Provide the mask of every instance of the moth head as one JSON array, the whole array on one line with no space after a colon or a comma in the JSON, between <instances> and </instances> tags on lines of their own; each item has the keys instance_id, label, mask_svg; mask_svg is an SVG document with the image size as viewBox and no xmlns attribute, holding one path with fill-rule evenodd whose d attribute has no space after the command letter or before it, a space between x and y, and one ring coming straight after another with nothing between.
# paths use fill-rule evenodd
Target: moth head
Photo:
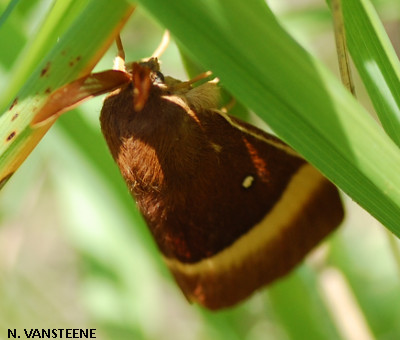
<instances>
[{"instance_id":1,"label":"moth head","mask_svg":"<svg viewBox=\"0 0 400 340\"><path fill-rule=\"evenodd\" d=\"M160 70L160 64L157 58L153 57L143 61L127 63L126 66L126 71L133 77L139 72L147 74L152 84L157 86L158 85L162 86L165 82L165 78L163 74Z\"/></svg>"},{"instance_id":2,"label":"moth head","mask_svg":"<svg viewBox=\"0 0 400 340\"><path fill-rule=\"evenodd\" d=\"M157 58L151 58L145 61L132 63L127 65L127 70L131 75L134 87L134 109L138 112L142 110L148 99L152 87L158 87L162 96L172 100L177 99L182 100L190 107L196 110L211 109L218 107L219 97L219 90L216 81L209 81L193 88L192 84L209 76L209 72L204 73L193 79L188 81L181 81L172 77L163 75L160 70L160 65Z\"/></svg>"}]
</instances>

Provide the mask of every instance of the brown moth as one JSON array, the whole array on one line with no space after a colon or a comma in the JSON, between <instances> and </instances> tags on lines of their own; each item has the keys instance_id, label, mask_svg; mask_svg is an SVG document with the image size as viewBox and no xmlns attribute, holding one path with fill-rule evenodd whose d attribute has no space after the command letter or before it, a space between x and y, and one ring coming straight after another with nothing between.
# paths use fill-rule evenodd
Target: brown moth
<instances>
[{"instance_id":1,"label":"brown moth","mask_svg":"<svg viewBox=\"0 0 400 340\"><path fill-rule=\"evenodd\" d=\"M147 223L168 266L187 299L214 310L234 305L261 287L283 276L300 263L308 252L339 225L343 217L343 211L337 188L287 145L275 137L251 125L218 110L219 89L213 80L196 87L162 74L156 57L145 62L129 64L120 71L108 71L73 82L58 92L64 95L73 94L69 104L62 103L64 109L80 102L82 98L117 88L106 99L100 115L101 128L110 150L130 191ZM44 108L34 123L39 124L50 117L60 115L60 110L55 114L57 103L56 99L49 101L48 108ZM90 82L90 89L83 84Z\"/></svg>"},{"instance_id":2,"label":"brown moth","mask_svg":"<svg viewBox=\"0 0 400 340\"><path fill-rule=\"evenodd\" d=\"M133 64L131 84L114 92L105 100L100 118L102 131L112 154L171 271L186 297L211 309L217 309L230 306L245 298L258 288L286 274L303 259L306 254L342 221L343 212L337 189L314 168L289 147L278 139L248 124L217 110L219 97L217 85L212 81L194 88L189 84L161 75L156 58L146 62Z\"/></svg>"}]
</instances>

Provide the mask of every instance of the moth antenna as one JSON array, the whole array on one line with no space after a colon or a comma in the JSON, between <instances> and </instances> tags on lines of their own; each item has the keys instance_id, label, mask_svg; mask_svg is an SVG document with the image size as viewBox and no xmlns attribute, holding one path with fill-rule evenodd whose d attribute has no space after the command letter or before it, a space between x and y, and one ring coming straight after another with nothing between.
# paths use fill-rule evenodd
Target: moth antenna
<instances>
[{"instance_id":1,"label":"moth antenna","mask_svg":"<svg viewBox=\"0 0 400 340\"><path fill-rule=\"evenodd\" d=\"M218 84L220 81L220 79L216 77L216 78L213 79L208 82L213 83Z\"/></svg>"},{"instance_id":2,"label":"moth antenna","mask_svg":"<svg viewBox=\"0 0 400 340\"><path fill-rule=\"evenodd\" d=\"M173 88L176 90L187 88L190 88L190 85L195 83L212 75L212 73L211 71L207 71L202 73L187 81L182 82L180 83L174 84ZM216 78L213 80L209 82L214 82Z\"/></svg>"},{"instance_id":3,"label":"moth antenna","mask_svg":"<svg viewBox=\"0 0 400 340\"><path fill-rule=\"evenodd\" d=\"M192 84L208 77L212 75L212 73L211 71L208 71L204 72L187 81L186 83L188 84Z\"/></svg>"},{"instance_id":4,"label":"moth antenna","mask_svg":"<svg viewBox=\"0 0 400 340\"><path fill-rule=\"evenodd\" d=\"M116 38L116 43L118 51L117 55L114 60L114 62L113 69L121 71L126 72L125 63L125 54L121 39L120 35L118 34Z\"/></svg>"},{"instance_id":5,"label":"moth antenna","mask_svg":"<svg viewBox=\"0 0 400 340\"><path fill-rule=\"evenodd\" d=\"M151 58L160 58L161 56L165 51L169 44L170 40L170 34L168 30L165 30L161 41L159 45L152 55Z\"/></svg>"}]
</instances>

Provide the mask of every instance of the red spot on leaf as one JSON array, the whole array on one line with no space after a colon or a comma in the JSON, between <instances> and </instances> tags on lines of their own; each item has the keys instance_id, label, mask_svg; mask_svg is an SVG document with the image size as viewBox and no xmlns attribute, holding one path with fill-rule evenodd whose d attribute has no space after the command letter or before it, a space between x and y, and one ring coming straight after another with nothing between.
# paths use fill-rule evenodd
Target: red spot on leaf
<instances>
[{"instance_id":1,"label":"red spot on leaf","mask_svg":"<svg viewBox=\"0 0 400 340\"><path fill-rule=\"evenodd\" d=\"M10 107L9 110L12 110L14 106L18 103L18 97L16 97Z\"/></svg>"},{"instance_id":2,"label":"red spot on leaf","mask_svg":"<svg viewBox=\"0 0 400 340\"><path fill-rule=\"evenodd\" d=\"M71 67L75 66L81 59L81 56L77 56L77 57L69 61L68 65Z\"/></svg>"},{"instance_id":3,"label":"red spot on leaf","mask_svg":"<svg viewBox=\"0 0 400 340\"><path fill-rule=\"evenodd\" d=\"M51 64L49 61L44 68L43 68L41 72L40 77L44 77L47 73L48 74L49 69L50 69Z\"/></svg>"},{"instance_id":4,"label":"red spot on leaf","mask_svg":"<svg viewBox=\"0 0 400 340\"><path fill-rule=\"evenodd\" d=\"M8 142L9 141L15 137L16 133L14 130L12 133L11 131L11 134L7 137L6 141Z\"/></svg>"}]
</instances>

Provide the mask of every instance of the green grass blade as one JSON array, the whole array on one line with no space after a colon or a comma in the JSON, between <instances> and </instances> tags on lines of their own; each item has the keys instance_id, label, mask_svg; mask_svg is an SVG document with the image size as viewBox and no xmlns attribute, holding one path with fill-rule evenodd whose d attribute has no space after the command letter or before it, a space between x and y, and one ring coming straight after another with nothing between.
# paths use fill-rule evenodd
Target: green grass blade
<instances>
[{"instance_id":1,"label":"green grass blade","mask_svg":"<svg viewBox=\"0 0 400 340\"><path fill-rule=\"evenodd\" d=\"M288 276L281 280L277 283L270 286L267 293L273 307L274 312L284 325L285 331L290 335L290 339L296 340L307 339L314 339L337 340L342 339L337 330L330 316L319 291L316 272L312 270L309 266L303 265Z\"/></svg>"},{"instance_id":2,"label":"green grass blade","mask_svg":"<svg viewBox=\"0 0 400 340\"><path fill-rule=\"evenodd\" d=\"M35 114L45 102L51 92L68 82L90 72L107 49L132 11L132 7L123 1L110 2L106 0L85 2L85 6L72 5L68 7L68 15L63 21L62 29L63 33L58 42L53 46L55 36L50 28L54 26L54 19L48 18L44 27L48 27L45 31L41 30L38 42L38 48L34 43L31 48L37 60L39 55L44 57L31 75L18 92L16 98L7 98L10 107L0 116L0 180L7 178L13 173L36 145L51 125L33 129L29 125ZM57 13L56 17L60 18L58 11L50 13Z\"/></svg>"},{"instance_id":3,"label":"green grass blade","mask_svg":"<svg viewBox=\"0 0 400 340\"><path fill-rule=\"evenodd\" d=\"M395 143L400 146L400 63L395 51L373 6L369 0L347 0L342 2L343 13L348 44L352 58L365 85L376 111L385 130Z\"/></svg>"},{"instance_id":4,"label":"green grass blade","mask_svg":"<svg viewBox=\"0 0 400 340\"><path fill-rule=\"evenodd\" d=\"M72 0L55 1L46 16L39 30L31 41L24 49L20 55L12 72L13 76L8 84L3 97L1 98L0 107L3 107L8 104L4 99L12 98L23 85L35 68L50 50L52 46L56 45L59 37L62 36L68 27L88 4L88 0L81 1L77 2Z\"/></svg>"},{"instance_id":5,"label":"green grass blade","mask_svg":"<svg viewBox=\"0 0 400 340\"><path fill-rule=\"evenodd\" d=\"M0 16L0 27L5 23L7 19L10 15L14 9L17 5L20 0L11 0L4 11Z\"/></svg>"},{"instance_id":6,"label":"green grass blade","mask_svg":"<svg viewBox=\"0 0 400 340\"><path fill-rule=\"evenodd\" d=\"M302 154L336 184L396 234L400 236L400 177L400 155L396 146L364 110L323 65L302 49L282 28L266 5L258 1L234 2L225 0L200 2L194 1L175 1L147 0L140 3L169 29L190 55L203 66L214 71L229 91L266 121L277 134Z\"/></svg>"}]
</instances>

